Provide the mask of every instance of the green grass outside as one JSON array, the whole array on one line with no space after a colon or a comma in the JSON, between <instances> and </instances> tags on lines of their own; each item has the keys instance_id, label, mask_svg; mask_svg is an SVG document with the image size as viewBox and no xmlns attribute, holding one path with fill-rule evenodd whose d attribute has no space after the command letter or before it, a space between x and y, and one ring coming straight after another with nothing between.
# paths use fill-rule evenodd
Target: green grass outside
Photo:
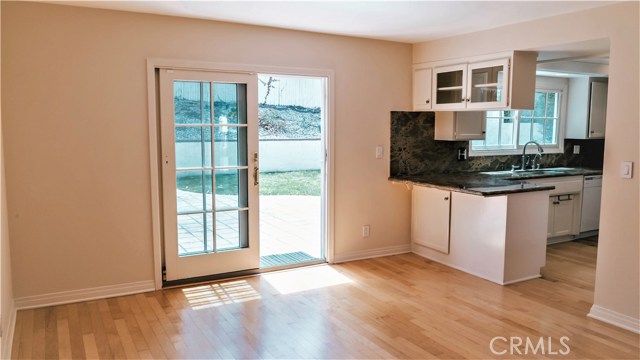
<instances>
[{"instance_id":1,"label":"green grass outside","mask_svg":"<svg viewBox=\"0 0 640 360\"><path fill-rule=\"evenodd\" d=\"M321 185L320 170L310 170L308 171L274 172L260 173L260 195L301 195L320 196ZM216 174L216 193L220 195L231 195L238 194L238 177L234 174ZM198 175L180 177L177 182L178 189L197 193L201 193L202 189L202 178ZM207 194L211 194L211 177L210 175L205 178L205 190Z\"/></svg>"},{"instance_id":2,"label":"green grass outside","mask_svg":"<svg viewBox=\"0 0 640 360\"><path fill-rule=\"evenodd\" d=\"M321 186L321 178L319 170L312 170L308 171L276 172L260 173L260 195L301 195L320 196Z\"/></svg>"}]
</instances>

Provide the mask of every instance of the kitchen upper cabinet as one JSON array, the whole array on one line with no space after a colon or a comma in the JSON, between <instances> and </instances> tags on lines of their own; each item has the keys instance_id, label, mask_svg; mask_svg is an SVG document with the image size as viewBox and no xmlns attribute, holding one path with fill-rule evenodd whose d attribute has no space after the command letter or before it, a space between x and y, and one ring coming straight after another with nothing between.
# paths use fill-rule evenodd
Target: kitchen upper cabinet
<instances>
[{"instance_id":1,"label":"kitchen upper cabinet","mask_svg":"<svg viewBox=\"0 0 640 360\"><path fill-rule=\"evenodd\" d=\"M459 64L457 65L438 67L434 69L434 79L433 84L434 104L433 108L436 110L461 109L466 108L466 96L467 92L466 85L466 78L467 64Z\"/></svg>"},{"instance_id":2,"label":"kitchen upper cabinet","mask_svg":"<svg viewBox=\"0 0 640 360\"><path fill-rule=\"evenodd\" d=\"M432 86L432 68L419 65L413 67L413 106L414 110L431 110L432 108L431 98Z\"/></svg>"},{"instance_id":3,"label":"kitchen upper cabinet","mask_svg":"<svg viewBox=\"0 0 640 360\"><path fill-rule=\"evenodd\" d=\"M427 187L414 186L412 192L412 202L411 235L413 242L446 254L449 254L450 225L450 218L451 192Z\"/></svg>"},{"instance_id":4,"label":"kitchen upper cabinet","mask_svg":"<svg viewBox=\"0 0 640 360\"><path fill-rule=\"evenodd\" d=\"M573 139L588 139L605 138L605 133L606 117L608 84L606 78L600 78L578 77L580 78L570 78L567 102L567 124L566 137Z\"/></svg>"},{"instance_id":5,"label":"kitchen upper cabinet","mask_svg":"<svg viewBox=\"0 0 640 360\"><path fill-rule=\"evenodd\" d=\"M487 56L462 59L455 61L443 61L414 65L414 110L454 110L458 111L500 109L533 109L535 89L536 53L515 51ZM423 85L430 79L431 86L430 90Z\"/></svg>"},{"instance_id":6,"label":"kitchen upper cabinet","mask_svg":"<svg viewBox=\"0 0 640 360\"><path fill-rule=\"evenodd\" d=\"M435 79L433 92L435 96L434 101L434 109L486 109L507 107L507 95L504 90L507 86L506 82L509 77L504 75L508 73L510 58L456 65L434 68Z\"/></svg>"},{"instance_id":7,"label":"kitchen upper cabinet","mask_svg":"<svg viewBox=\"0 0 640 360\"><path fill-rule=\"evenodd\" d=\"M589 113L589 131L588 138L604 138L605 134L606 116L608 85L609 84L601 82L591 82L591 91Z\"/></svg>"},{"instance_id":8,"label":"kitchen upper cabinet","mask_svg":"<svg viewBox=\"0 0 640 360\"><path fill-rule=\"evenodd\" d=\"M474 112L435 112L435 140L447 140L451 141L460 140L481 140L485 138L486 128L486 113L483 111L478 111Z\"/></svg>"},{"instance_id":9,"label":"kitchen upper cabinet","mask_svg":"<svg viewBox=\"0 0 640 360\"><path fill-rule=\"evenodd\" d=\"M467 80L468 88L466 98L468 109L483 109L499 107L507 107L507 93L505 90L508 86L507 81L509 77L504 74L508 74L510 59L506 58L492 61L469 64L467 68Z\"/></svg>"}]
</instances>

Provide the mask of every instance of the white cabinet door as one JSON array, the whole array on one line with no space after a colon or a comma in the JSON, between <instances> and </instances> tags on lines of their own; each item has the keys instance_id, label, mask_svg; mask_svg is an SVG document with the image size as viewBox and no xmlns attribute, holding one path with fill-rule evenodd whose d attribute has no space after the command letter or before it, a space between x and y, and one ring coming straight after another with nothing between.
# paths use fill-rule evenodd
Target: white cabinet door
<instances>
[{"instance_id":1,"label":"white cabinet door","mask_svg":"<svg viewBox=\"0 0 640 360\"><path fill-rule=\"evenodd\" d=\"M434 139L451 141L460 140L481 140L485 138L486 114L484 111L464 112L439 111L435 113L435 130Z\"/></svg>"},{"instance_id":2,"label":"white cabinet door","mask_svg":"<svg viewBox=\"0 0 640 360\"><path fill-rule=\"evenodd\" d=\"M547 237L548 238L550 238L554 236L555 211L555 207L556 197L550 197L549 200L548 222Z\"/></svg>"},{"instance_id":3,"label":"white cabinet door","mask_svg":"<svg viewBox=\"0 0 640 360\"><path fill-rule=\"evenodd\" d=\"M466 74L467 64L460 64L449 66L439 67L434 69L433 74L434 79L433 84L433 108L437 110L445 110L466 109Z\"/></svg>"},{"instance_id":4,"label":"white cabinet door","mask_svg":"<svg viewBox=\"0 0 640 360\"><path fill-rule=\"evenodd\" d=\"M573 195L561 195L552 197L553 201L554 213L552 236L553 237L568 235L572 234L573 229L574 211L574 201Z\"/></svg>"},{"instance_id":5,"label":"white cabinet door","mask_svg":"<svg viewBox=\"0 0 640 360\"><path fill-rule=\"evenodd\" d=\"M508 106L508 101L509 58L495 60L468 64L467 71L467 76L466 107L469 109L487 109L502 108Z\"/></svg>"},{"instance_id":6,"label":"white cabinet door","mask_svg":"<svg viewBox=\"0 0 640 360\"><path fill-rule=\"evenodd\" d=\"M577 77L579 78L571 78L569 82L569 90L567 99L566 130L566 138L575 139L587 139L604 138L605 134L608 83L604 80L599 78Z\"/></svg>"},{"instance_id":7,"label":"white cabinet door","mask_svg":"<svg viewBox=\"0 0 640 360\"><path fill-rule=\"evenodd\" d=\"M591 82L591 97L589 117L589 131L588 138L604 138L605 134L606 113L607 107L607 98L608 84L600 82Z\"/></svg>"},{"instance_id":8,"label":"white cabinet door","mask_svg":"<svg viewBox=\"0 0 640 360\"><path fill-rule=\"evenodd\" d=\"M412 241L417 244L448 254L449 249L450 216L451 192L432 188L418 186L414 186L412 192L412 219L411 223Z\"/></svg>"},{"instance_id":9,"label":"white cabinet door","mask_svg":"<svg viewBox=\"0 0 640 360\"><path fill-rule=\"evenodd\" d=\"M580 228L580 232L593 231L599 228L601 201L601 186L602 176L586 176L584 182L584 186L582 194L582 202L580 216L581 214Z\"/></svg>"},{"instance_id":10,"label":"white cabinet door","mask_svg":"<svg viewBox=\"0 0 640 360\"><path fill-rule=\"evenodd\" d=\"M458 140L483 140L485 137L485 131L486 123L485 112L458 112L455 121L455 138Z\"/></svg>"},{"instance_id":11,"label":"white cabinet door","mask_svg":"<svg viewBox=\"0 0 640 360\"><path fill-rule=\"evenodd\" d=\"M413 109L417 111L420 110L431 110L432 106L431 103L432 81L432 69L429 67L423 67L415 66L413 73Z\"/></svg>"}]
</instances>

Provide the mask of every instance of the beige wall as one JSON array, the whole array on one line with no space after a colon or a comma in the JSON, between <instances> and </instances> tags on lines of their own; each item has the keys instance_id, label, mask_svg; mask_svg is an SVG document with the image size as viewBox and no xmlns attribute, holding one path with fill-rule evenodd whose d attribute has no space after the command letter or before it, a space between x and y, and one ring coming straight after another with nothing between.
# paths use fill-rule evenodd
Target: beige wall
<instances>
[{"instance_id":1,"label":"beige wall","mask_svg":"<svg viewBox=\"0 0 640 360\"><path fill-rule=\"evenodd\" d=\"M337 255L409 243L409 191L388 183L388 160L375 160L375 145L389 143L389 111L410 109L411 61L412 45L189 19L31 3L3 3L2 25L3 67L2 79L8 199L16 297L147 280L153 280L150 190L150 177L145 63L147 58L166 58L275 66L333 69L335 73L335 243ZM360 235L361 224L371 224L371 236L365 240Z\"/></svg>"},{"instance_id":2,"label":"beige wall","mask_svg":"<svg viewBox=\"0 0 640 360\"><path fill-rule=\"evenodd\" d=\"M635 171L634 179L621 179L618 174L620 162L624 160L634 161L636 170L640 169L639 156L640 115L638 105L639 93L639 51L638 2L629 2L602 8L544 19L456 37L418 44L414 46L413 62L417 63L511 50L526 50L595 39L610 38L610 67L601 224L597 264L595 304L637 319L639 315L639 241L639 172Z\"/></svg>"}]
</instances>

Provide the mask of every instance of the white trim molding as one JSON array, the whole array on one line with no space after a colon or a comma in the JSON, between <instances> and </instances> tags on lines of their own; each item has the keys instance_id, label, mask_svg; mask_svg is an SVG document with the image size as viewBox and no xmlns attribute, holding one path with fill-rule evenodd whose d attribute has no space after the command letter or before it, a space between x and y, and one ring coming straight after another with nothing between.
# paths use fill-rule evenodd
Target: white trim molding
<instances>
[{"instance_id":1,"label":"white trim molding","mask_svg":"<svg viewBox=\"0 0 640 360\"><path fill-rule=\"evenodd\" d=\"M332 263L339 263L358 260L387 256L402 254L411 252L411 244L405 244L401 245L391 246L385 247L366 250L354 251L341 254L336 254Z\"/></svg>"},{"instance_id":2,"label":"white trim molding","mask_svg":"<svg viewBox=\"0 0 640 360\"><path fill-rule=\"evenodd\" d=\"M640 333L640 319L625 315L609 309L602 307L598 305L593 305L590 311L587 315L589 317L636 333Z\"/></svg>"},{"instance_id":3,"label":"white trim molding","mask_svg":"<svg viewBox=\"0 0 640 360\"><path fill-rule=\"evenodd\" d=\"M147 292L155 290L155 284L154 280L145 280L136 282L90 288L66 291L30 296L23 297L15 299L15 308L21 310L56 305L86 301Z\"/></svg>"},{"instance_id":4,"label":"white trim molding","mask_svg":"<svg viewBox=\"0 0 640 360\"><path fill-rule=\"evenodd\" d=\"M0 355L2 359L11 359L12 348L15 331L16 322L17 314L17 309L15 305L15 301L11 300L11 305L9 311L9 317L8 328L3 330L2 339L1 337L2 345L2 352Z\"/></svg>"}]
</instances>

